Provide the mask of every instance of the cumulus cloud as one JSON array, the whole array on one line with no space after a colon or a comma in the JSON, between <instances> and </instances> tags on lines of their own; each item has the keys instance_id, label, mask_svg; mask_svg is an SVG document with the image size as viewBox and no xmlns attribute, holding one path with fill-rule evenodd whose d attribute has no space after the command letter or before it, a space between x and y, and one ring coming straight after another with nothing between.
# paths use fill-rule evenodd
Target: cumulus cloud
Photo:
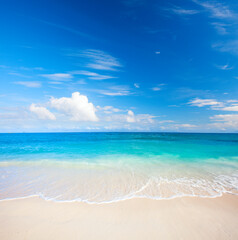
<instances>
[{"instance_id":1,"label":"cumulus cloud","mask_svg":"<svg viewBox=\"0 0 238 240\"><path fill-rule=\"evenodd\" d=\"M126 117L126 121L131 123L136 121L134 113L130 110L129 109L128 114Z\"/></svg>"},{"instance_id":2,"label":"cumulus cloud","mask_svg":"<svg viewBox=\"0 0 238 240\"><path fill-rule=\"evenodd\" d=\"M98 117L96 115L96 109L93 104L89 102L87 96L83 95L82 95L78 92L74 92L71 97L67 98L68 97L56 98L52 97L50 100L50 105L51 107L56 109L60 112L64 113L65 115L70 116L70 120L75 121L94 121L92 122L98 121Z\"/></svg>"},{"instance_id":3,"label":"cumulus cloud","mask_svg":"<svg viewBox=\"0 0 238 240\"><path fill-rule=\"evenodd\" d=\"M46 120L56 120L56 118L54 114L50 112L47 108L39 106L34 105L36 104L31 104L30 107L30 111L34 113L39 119Z\"/></svg>"},{"instance_id":4,"label":"cumulus cloud","mask_svg":"<svg viewBox=\"0 0 238 240\"><path fill-rule=\"evenodd\" d=\"M38 88L41 87L41 82L33 81L18 81L13 83L16 83L14 84L22 85L26 87L34 88Z\"/></svg>"}]
</instances>

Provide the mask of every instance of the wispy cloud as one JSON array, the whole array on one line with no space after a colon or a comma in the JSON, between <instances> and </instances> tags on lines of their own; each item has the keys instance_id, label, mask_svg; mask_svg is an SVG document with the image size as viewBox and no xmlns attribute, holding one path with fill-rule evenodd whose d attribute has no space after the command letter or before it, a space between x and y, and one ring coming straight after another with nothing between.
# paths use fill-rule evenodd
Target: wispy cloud
<instances>
[{"instance_id":1,"label":"wispy cloud","mask_svg":"<svg viewBox=\"0 0 238 240\"><path fill-rule=\"evenodd\" d=\"M225 64L227 65L216 65L217 68L223 70L231 70L235 67L229 66L229 64Z\"/></svg>"},{"instance_id":2,"label":"wispy cloud","mask_svg":"<svg viewBox=\"0 0 238 240\"><path fill-rule=\"evenodd\" d=\"M100 92L98 93L109 96L125 96L130 95L133 93L129 90L131 89L127 86L121 85L115 85L117 86L112 86L105 90L99 90L96 92Z\"/></svg>"},{"instance_id":3,"label":"wispy cloud","mask_svg":"<svg viewBox=\"0 0 238 240\"><path fill-rule=\"evenodd\" d=\"M35 81L17 81L13 83L15 84L22 85L26 87L33 88L37 88L41 87L41 82Z\"/></svg>"},{"instance_id":4,"label":"wispy cloud","mask_svg":"<svg viewBox=\"0 0 238 240\"><path fill-rule=\"evenodd\" d=\"M171 12L175 14L181 15L182 16L186 16L198 14L200 12L197 10L190 9L186 9L176 6L175 7L166 9L166 10Z\"/></svg>"},{"instance_id":5,"label":"wispy cloud","mask_svg":"<svg viewBox=\"0 0 238 240\"><path fill-rule=\"evenodd\" d=\"M21 73L15 72L10 72L7 74L15 76L22 78L32 78L32 76L26 75Z\"/></svg>"},{"instance_id":6,"label":"wispy cloud","mask_svg":"<svg viewBox=\"0 0 238 240\"><path fill-rule=\"evenodd\" d=\"M201 6L210 13L210 17L220 19L230 19L235 17L235 16L234 12L230 10L229 6L226 5L222 3L215 1L205 1L193 0L193 2Z\"/></svg>"},{"instance_id":7,"label":"wispy cloud","mask_svg":"<svg viewBox=\"0 0 238 240\"><path fill-rule=\"evenodd\" d=\"M231 41L224 42L220 42L212 44L212 47L216 50L220 51L221 52L227 52L233 54L238 55L238 40L229 40Z\"/></svg>"},{"instance_id":8,"label":"wispy cloud","mask_svg":"<svg viewBox=\"0 0 238 240\"><path fill-rule=\"evenodd\" d=\"M121 112L124 111L118 108L116 108L112 106L105 106L103 107L97 106L97 109L104 112L104 113L108 114Z\"/></svg>"},{"instance_id":9,"label":"wispy cloud","mask_svg":"<svg viewBox=\"0 0 238 240\"><path fill-rule=\"evenodd\" d=\"M82 57L88 59L89 62L86 65L86 67L99 70L116 71L118 71L122 66L118 59L103 51L94 49L88 49L81 51L69 55L74 56Z\"/></svg>"},{"instance_id":10,"label":"wispy cloud","mask_svg":"<svg viewBox=\"0 0 238 240\"><path fill-rule=\"evenodd\" d=\"M228 111L234 111L238 112L238 104L236 105L231 106L227 107L225 107L221 110Z\"/></svg>"},{"instance_id":11,"label":"wispy cloud","mask_svg":"<svg viewBox=\"0 0 238 240\"><path fill-rule=\"evenodd\" d=\"M101 94L109 96L126 96L130 94L130 92L128 91L124 91L112 92L105 90L103 90L99 92L101 93Z\"/></svg>"},{"instance_id":12,"label":"wispy cloud","mask_svg":"<svg viewBox=\"0 0 238 240\"><path fill-rule=\"evenodd\" d=\"M72 74L66 73L55 73L53 74L41 74L40 76L47 78L51 80L58 81L68 81L72 79L73 78Z\"/></svg>"},{"instance_id":13,"label":"wispy cloud","mask_svg":"<svg viewBox=\"0 0 238 240\"><path fill-rule=\"evenodd\" d=\"M149 124L154 123L155 120L154 119L158 117L148 114L136 114L131 110L127 110L126 113L120 114L112 114L108 116L107 115L105 119L107 122L124 123L122 122L126 123L131 124L134 126L134 124Z\"/></svg>"},{"instance_id":14,"label":"wispy cloud","mask_svg":"<svg viewBox=\"0 0 238 240\"><path fill-rule=\"evenodd\" d=\"M156 91L161 91L163 86L167 85L163 83L160 84L156 85L155 87L151 88L151 90Z\"/></svg>"},{"instance_id":15,"label":"wispy cloud","mask_svg":"<svg viewBox=\"0 0 238 240\"><path fill-rule=\"evenodd\" d=\"M211 110L228 111L238 111L238 100L227 100L222 102L214 99L203 99L195 98L188 102L188 104L192 106L203 107L208 106Z\"/></svg>"},{"instance_id":16,"label":"wispy cloud","mask_svg":"<svg viewBox=\"0 0 238 240\"><path fill-rule=\"evenodd\" d=\"M51 22L35 18L31 18L37 21L47 25L50 26L60 29L61 29L68 32L75 34L79 36L88 38L93 39L94 37L81 31L75 29L59 24L58 24Z\"/></svg>"},{"instance_id":17,"label":"wispy cloud","mask_svg":"<svg viewBox=\"0 0 238 240\"><path fill-rule=\"evenodd\" d=\"M209 118L215 123L209 124L213 127L215 127L221 130L225 130L229 129L236 130L238 129L238 114L218 114L220 115L215 115Z\"/></svg>"},{"instance_id":18,"label":"wispy cloud","mask_svg":"<svg viewBox=\"0 0 238 240\"><path fill-rule=\"evenodd\" d=\"M228 28L232 25L220 22L214 22L210 24L216 29L216 30L220 35L224 35L228 34Z\"/></svg>"},{"instance_id":19,"label":"wispy cloud","mask_svg":"<svg viewBox=\"0 0 238 240\"><path fill-rule=\"evenodd\" d=\"M192 0L192 1L200 6L204 9L204 11L208 13L208 17L217 21L211 23L211 24L220 35L224 35L232 32L232 30L236 29L235 25L236 26L238 18L237 14L231 10L229 6L224 3L223 3L216 1L208 1Z\"/></svg>"},{"instance_id":20,"label":"wispy cloud","mask_svg":"<svg viewBox=\"0 0 238 240\"><path fill-rule=\"evenodd\" d=\"M206 99L194 98L196 99L192 99L191 102L190 100L188 104L192 106L202 107L207 106L219 106L223 103L217 101L214 99Z\"/></svg>"},{"instance_id":21,"label":"wispy cloud","mask_svg":"<svg viewBox=\"0 0 238 240\"><path fill-rule=\"evenodd\" d=\"M153 87L152 90L155 91L160 91L162 89L159 87Z\"/></svg>"},{"instance_id":22,"label":"wispy cloud","mask_svg":"<svg viewBox=\"0 0 238 240\"><path fill-rule=\"evenodd\" d=\"M196 128L197 126L198 125L183 123L185 124L174 124L173 126L176 128Z\"/></svg>"},{"instance_id":23,"label":"wispy cloud","mask_svg":"<svg viewBox=\"0 0 238 240\"><path fill-rule=\"evenodd\" d=\"M102 80L116 78L115 76L108 75L104 75L89 71L79 70L81 71L71 71L71 74L78 75L83 75L88 77L88 79L95 80Z\"/></svg>"}]
</instances>

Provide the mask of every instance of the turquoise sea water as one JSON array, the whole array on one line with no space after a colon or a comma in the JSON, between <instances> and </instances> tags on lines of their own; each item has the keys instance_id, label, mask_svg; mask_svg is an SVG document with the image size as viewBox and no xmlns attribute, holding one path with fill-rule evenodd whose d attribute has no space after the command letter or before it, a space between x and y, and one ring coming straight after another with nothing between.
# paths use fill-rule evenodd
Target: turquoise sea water
<instances>
[{"instance_id":1,"label":"turquoise sea water","mask_svg":"<svg viewBox=\"0 0 238 240\"><path fill-rule=\"evenodd\" d=\"M46 199L51 199L57 201L82 201L93 203L111 202L136 197L143 197L157 199L171 198L185 196L216 197L225 193L238 194L238 134L209 134L155 133L30 133L26 134L0 134L0 199L6 199L38 195Z\"/></svg>"}]
</instances>

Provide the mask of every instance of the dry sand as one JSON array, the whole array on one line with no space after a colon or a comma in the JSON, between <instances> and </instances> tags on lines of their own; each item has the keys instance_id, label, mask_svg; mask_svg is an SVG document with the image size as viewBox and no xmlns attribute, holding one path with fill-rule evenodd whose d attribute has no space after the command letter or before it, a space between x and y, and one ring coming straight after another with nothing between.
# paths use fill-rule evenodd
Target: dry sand
<instances>
[{"instance_id":1,"label":"dry sand","mask_svg":"<svg viewBox=\"0 0 238 240\"><path fill-rule=\"evenodd\" d=\"M179 239L187 239L191 240L200 239L204 240L209 239L238 239L238 196L225 195L222 197L212 199L204 198L195 198L187 197L168 200L160 200L138 199L127 200L115 203L96 205L76 202L74 203L59 203L43 200L37 197L33 197L24 199L0 201L0 239L3 240L66 240L82 239L83 240L95 239L104 240L127 240Z\"/></svg>"}]
</instances>

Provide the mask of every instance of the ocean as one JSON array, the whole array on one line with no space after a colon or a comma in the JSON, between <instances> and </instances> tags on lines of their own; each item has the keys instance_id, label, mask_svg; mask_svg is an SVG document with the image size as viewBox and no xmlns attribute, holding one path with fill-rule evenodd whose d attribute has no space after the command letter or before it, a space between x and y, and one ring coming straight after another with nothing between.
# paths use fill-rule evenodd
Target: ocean
<instances>
[{"instance_id":1,"label":"ocean","mask_svg":"<svg viewBox=\"0 0 238 240\"><path fill-rule=\"evenodd\" d=\"M33 196L39 196L47 200L60 201L80 201L90 203L103 203L114 202L132 198L168 199L184 196L215 197L221 196L223 193L238 194L238 134L172 133L17 133L13 134L0 134L0 200Z\"/></svg>"}]
</instances>

